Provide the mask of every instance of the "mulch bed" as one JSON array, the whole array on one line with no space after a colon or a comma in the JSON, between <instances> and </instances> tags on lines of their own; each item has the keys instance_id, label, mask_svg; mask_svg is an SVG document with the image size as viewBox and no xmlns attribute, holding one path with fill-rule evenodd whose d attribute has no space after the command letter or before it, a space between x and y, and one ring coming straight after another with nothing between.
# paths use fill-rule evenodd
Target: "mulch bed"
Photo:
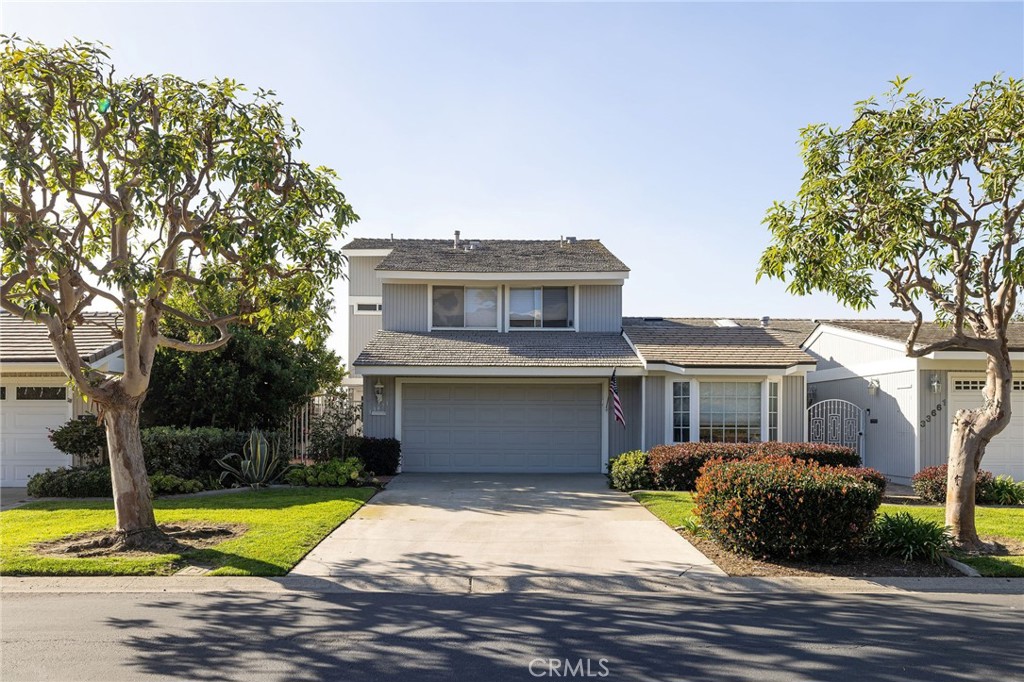
<instances>
[{"instance_id":1,"label":"mulch bed","mask_svg":"<svg viewBox=\"0 0 1024 682\"><path fill-rule=\"evenodd\" d=\"M76 534L37 544L35 549L39 554L63 558L86 558L110 556L138 557L151 556L156 553L137 550L125 550L120 545L121 536L108 530L102 530ZM170 524L160 524L159 528L166 534L171 543L159 553L178 552L208 548L243 535L249 529L242 524L204 522L200 523L183 522Z\"/></svg>"},{"instance_id":2,"label":"mulch bed","mask_svg":"<svg viewBox=\"0 0 1024 682\"><path fill-rule=\"evenodd\" d=\"M684 530L677 531L730 576L759 576L764 577L797 576L810 577L819 576L856 577L964 577L960 572L945 564L933 564L925 562L915 562L905 563L897 559L872 557L848 558L836 563L811 563L759 560L726 550L710 539L692 534Z\"/></svg>"}]
</instances>

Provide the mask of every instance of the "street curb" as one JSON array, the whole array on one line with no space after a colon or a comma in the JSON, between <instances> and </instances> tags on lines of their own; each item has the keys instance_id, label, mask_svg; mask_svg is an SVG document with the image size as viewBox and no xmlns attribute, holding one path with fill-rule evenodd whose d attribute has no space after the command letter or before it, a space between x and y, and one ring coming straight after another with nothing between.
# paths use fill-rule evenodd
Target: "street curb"
<instances>
[{"instance_id":1,"label":"street curb","mask_svg":"<svg viewBox=\"0 0 1024 682\"><path fill-rule=\"evenodd\" d=\"M946 564L968 577L977 578L983 577L976 569L945 554L942 555L942 556Z\"/></svg>"}]
</instances>

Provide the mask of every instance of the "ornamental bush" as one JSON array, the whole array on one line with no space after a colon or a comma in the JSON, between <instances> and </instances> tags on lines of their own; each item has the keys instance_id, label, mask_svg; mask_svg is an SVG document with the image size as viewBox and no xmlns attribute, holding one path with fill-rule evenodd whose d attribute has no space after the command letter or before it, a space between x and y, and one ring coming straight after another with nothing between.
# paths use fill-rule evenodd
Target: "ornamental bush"
<instances>
[{"instance_id":1,"label":"ornamental bush","mask_svg":"<svg viewBox=\"0 0 1024 682\"><path fill-rule=\"evenodd\" d=\"M144 456L148 473L170 474L183 479L201 479L218 476L223 471L217 462L232 452L240 452L248 439L250 433L209 427L195 428L154 427L141 430L141 434Z\"/></svg>"},{"instance_id":2,"label":"ornamental bush","mask_svg":"<svg viewBox=\"0 0 1024 682\"><path fill-rule=\"evenodd\" d=\"M362 462L366 470L375 475L388 476L395 475L399 468L401 460L401 446L399 440L392 438L383 438L363 437L358 440L357 455Z\"/></svg>"},{"instance_id":3,"label":"ornamental bush","mask_svg":"<svg viewBox=\"0 0 1024 682\"><path fill-rule=\"evenodd\" d=\"M846 471L860 477L865 481L876 486L882 495L884 495L887 487L887 480L881 472L873 468L861 467L849 467Z\"/></svg>"},{"instance_id":4,"label":"ornamental bush","mask_svg":"<svg viewBox=\"0 0 1024 682\"><path fill-rule=\"evenodd\" d=\"M882 497L879 487L848 469L781 457L761 457L754 459L731 461L717 458L707 463L697 481L695 510L709 536L728 549L757 557L796 560L827 559L848 553L860 545L871 524Z\"/></svg>"},{"instance_id":5,"label":"ornamental bush","mask_svg":"<svg viewBox=\"0 0 1024 682\"><path fill-rule=\"evenodd\" d=\"M100 459L106 445L106 433L102 424L97 423L96 416L87 414L72 419L55 429L51 430L48 437L56 449L66 454L85 458Z\"/></svg>"},{"instance_id":6,"label":"ornamental bush","mask_svg":"<svg viewBox=\"0 0 1024 682\"><path fill-rule=\"evenodd\" d=\"M1013 505L1019 505L1024 504L1024 482L1017 482L1011 477L1007 475L999 475L986 487L984 504Z\"/></svg>"},{"instance_id":7,"label":"ornamental bush","mask_svg":"<svg viewBox=\"0 0 1024 682\"><path fill-rule=\"evenodd\" d=\"M823 465L832 466L859 467L861 463L859 456L849 447L816 443L784 443L771 441L763 443L686 443L656 446L649 451L649 463L656 487L669 490L693 490L702 467L712 459L739 460L752 457L782 457L805 461L813 461Z\"/></svg>"},{"instance_id":8,"label":"ornamental bush","mask_svg":"<svg viewBox=\"0 0 1024 682\"><path fill-rule=\"evenodd\" d=\"M148 476L151 490L154 496L159 495L187 494L200 492L205 489L203 482L193 479L184 479L172 474L155 473Z\"/></svg>"},{"instance_id":9,"label":"ornamental bush","mask_svg":"<svg viewBox=\"0 0 1024 682\"><path fill-rule=\"evenodd\" d=\"M896 557L905 562L917 560L926 560L936 564L942 562L942 554L952 548L952 538L949 529L935 522L918 518L905 511L900 511L892 515L885 513L876 519L868 535L868 543L879 555Z\"/></svg>"},{"instance_id":10,"label":"ornamental bush","mask_svg":"<svg viewBox=\"0 0 1024 682\"><path fill-rule=\"evenodd\" d=\"M310 465L295 465L285 476L285 480L290 484L296 486L336 487L345 486L359 486L371 484L375 484L376 480L364 470L362 461L355 457L343 459L334 459Z\"/></svg>"},{"instance_id":11,"label":"ornamental bush","mask_svg":"<svg viewBox=\"0 0 1024 682\"><path fill-rule=\"evenodd\" d=\"M626 492L643 489L651 489L653 485L653 476L648 463L648 453L638 450L623 453L611 460L608 465L609 470L608 474L610 487Z\"/></svg>"},{"instance_id":12,"label":"ornamental bush","mask_svg":"<svg viewBox=\"0 0 1024 682\"><path fill-rule=\"evenodd\" d=\"M112 497L112 485L109 467L105 465L89 465L91 466L68 467L49 470L30 476L27 485L27 492L31 497L67 497L71 498L84 497Z\"/></svg>"},{"instance_id":13,"label":"ornamental bush","mask_svg":"<svg viewBox=\"0 0 1024 682\"><path fill-rule=\"evenodd\" d=\"M946 500L948 465L944 464L925 468L912 477L912 486L916 494L924 501L944 504ZM994 476L991 472L984 470L979 470L977 474L975 496L975 502L978 504L993 503L994 494L993 490Z\"/></svg>"}]
</instances>

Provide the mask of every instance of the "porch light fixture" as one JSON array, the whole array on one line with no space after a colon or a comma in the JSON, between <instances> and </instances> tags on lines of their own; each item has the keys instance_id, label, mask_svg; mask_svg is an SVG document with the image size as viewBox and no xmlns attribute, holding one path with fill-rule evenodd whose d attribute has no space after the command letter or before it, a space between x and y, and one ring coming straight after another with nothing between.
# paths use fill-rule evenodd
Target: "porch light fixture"
<instances>
[{"instance_id":1,"label":"porch light fixture","mask_svg":"<svg viewBox=\"0 0 1024 682\"><path fill-rule=\"evenodd\" d=\"M808 405L814 404L817 394L817 390L815 386L812 385L807 387L807 395Z\"/></svg>"},{"instance_id":2,"label":"porch light fixture","mask_svg":"<svg viewBox=\"0 0 1024 682\"><path fill-rule=\"evenodd\" d=\"M872 396L877 396L880 386L880 381L876 378L871 378L868 384L868 393Z\"/></svg>"},{"instance_id":3,"label":"porch light fixture","mask_svg":"<svg viewBox=\"0 0 1024 682\"><path fill-rule=\"evenodd\" d=\"M938 374L932 374L930 378L929 384L933 393L937 394L941 392L941 383L940 378Z\"/></svg>"},{"instance_id":4,"label":"porch light fixture","mask_svg":"<svg viewBox=\"0 0 1024 682\"><path fill-rule=\"evenodd\" d=\"M378 379L374 385L374 392L376 403L378 407L382 407L384 398L384 386L380 380Z\"/></svg>"}]
</instances>

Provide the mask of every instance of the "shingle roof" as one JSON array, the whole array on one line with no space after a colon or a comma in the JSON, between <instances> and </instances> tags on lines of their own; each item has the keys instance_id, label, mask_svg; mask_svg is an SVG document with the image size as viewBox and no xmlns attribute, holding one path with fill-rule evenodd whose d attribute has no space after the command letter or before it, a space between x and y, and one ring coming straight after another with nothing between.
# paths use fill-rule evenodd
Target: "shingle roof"
<instances>
[{"instance_id":1,"label":"shingle roof","mask_svg":"<svg viewBox=\"0 0 1024 682\"><path fill-rule=\"evenodd\" d=\"M462 248L453 248L453 240L425 239L375 239L359 238L344 246L345 250L372 249L391 249L391 253L378 264L376 270L384 271L450 272L627 272L629 268L596 239L581 239L574 242L555 240L497 240L491 239L476 241L466 238L461 240ZM471 243L478 244L475 248L467 248Z\"/></svg>"},{"instance_id":2,"label":"shingle roof","mask_svg":"<svg viewBox=\"0 0 1024 682\"><path fill-rule=\"evenodd\" d=\"M0 359L4 362L57 362L45 325L4 312L0 314ZM96 324L84 324L75 328L74 337L79 351L83 359L92 362L119 349L122 343L114 338L110 330ZM119 318L117 313L95 313L84 316L88 320L113 324Z\"/></svg>"},{"instance_id":3,"label":"shingle roof","mask_svg":"<svg viewBox=\"0 0 1024 682\"><path fill-rule=\"evenodd\" d=\"M850 320L836 319L838 320L819 320L820 323L868 334L895 341L905 344L914 322L904 320L888 319L868 320L870 319ZM951 330L947 327L942 327L935 322L924 322L917 338L918 344L924 346L948 338ZM1024 351L1024 322L1013 322L1009 324L1008 332L1009 350L1014 351Z\"/></svg>"},{"instance_id":4,"label":"shingle roof","mask_svg":"<svg viewBox=\"0 0 1024 682\"><path fill-rule=\"evenodd\" d=\"M536 367L630 367L642 364L623 337L616 333L584 333L549 331L497 332L475 331L453 332L409 332L379 331L355 361L355 366Z\"/></svg>"},{"instance_id":5,"label":"shingle roof","mask_svg":"<svg viewBox=\"0 0 1024 682\"><path fill-rule=\"evenodd\" d=\"M713 318L624 318L623 330L647 362L659 362L688 367L788 367L803 363L814 363L815 359L800 349L800 345L816 325L809 320L772 320L767 328L762 328L759 320L732 318L738 326L718 326Z\"/></svg>"}]
</instances>

